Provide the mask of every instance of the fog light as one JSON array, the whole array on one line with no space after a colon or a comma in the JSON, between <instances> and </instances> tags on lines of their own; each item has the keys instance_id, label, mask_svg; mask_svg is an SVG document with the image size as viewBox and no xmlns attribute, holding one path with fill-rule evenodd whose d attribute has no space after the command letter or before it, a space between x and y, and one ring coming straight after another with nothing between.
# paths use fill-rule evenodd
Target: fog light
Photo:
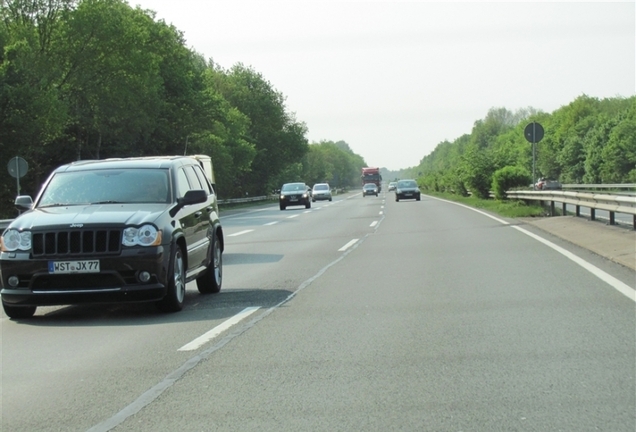
<instances>
[{"instance_id":1,"label":"fog light","mask_svg":"<svg viewBox=\"0 0 636 432\"><path fill-rule=\"evenodd\" d=\"M150 279L150 273L146 271L141 271L138 276L139 280L144 283L148 282Z\"/></svg>"},{"instance_id":2,"label":"fog light","mask_svg":"<svg viewBox=\"0 0 636 432\"><path fill-rule=\"evenodd\" d=\"M16 276L11 276L8 278L8 282L9 286L13 287L17 287L19 284L19 278Z\"/></svg>"}]
</instances>

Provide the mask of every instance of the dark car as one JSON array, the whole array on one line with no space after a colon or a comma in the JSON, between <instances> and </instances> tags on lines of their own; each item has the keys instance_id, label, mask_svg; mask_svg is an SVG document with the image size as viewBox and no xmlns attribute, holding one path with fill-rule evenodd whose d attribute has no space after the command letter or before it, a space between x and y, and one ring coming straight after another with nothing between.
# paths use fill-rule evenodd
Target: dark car
<instances>
[{"instance_id":1,"label":"dark car","mask_svg":"<svg viewBox=\"0 0 636 432\"><path fill-rule=\"evenodd\" d=\"M316 202L318 200L325 200L332 201L332 193L329 184L325 183L318 183L313 186L311 197L312 197L312 202Z\"/></svg>"},{"instance_id":2,"label":"dark car","mask_svg":"<svg viewBox=\"0 0 636 432\"><path fill-rule=\"evenodd\" d=\"M418 186L416 181L411 179L407 179L403 180L399 180L396 185L395 194L395 201L397 202L401 199L414 199L420 201L421 197L421 193Z\"/></svg>"},{"instance_id":3,"label":"dark car","mask_svg":"<svg viewBox=\"0 0 636 432\"><path fill-rule=\"evenodd\" d=\"M0 293L5 313L15 319L32 317L38 306L89 303L152 301L163 311L174 312L182 309L185 296L186 283L196 279L199 292L204 294L220 292L222 282L222 256L224 242L215 193L198 160L192 157L176 156L86 161L75 162L58 168L48 177L34 203L29 195L16 198L16 205L26 211L14 220L2 234L0 244Z\"/></svg>"},{"instance_id":4,"label":"dark car","mask_svg":"<svg viewBox=\"0 0 636 432\"><path fill-rule=\"evenodd\" d=\"M279 198L279 204L280 210L285 210L289 206L301 205L307 208L311 208L311 190L305 183L299 182L287 183L281 187Z\"/></svg>"},{"instance_id":5,"label":"dark car","mask_svg":"<svg viewBox=\"0 0 636 432\"><path fill-rule=\"evenodd\" d=\"M372 183L368 183L363 185L363 197L365 197L368 195L373 195L378 196L378 188L376 184Z\"/></svg>"}]
</instances>

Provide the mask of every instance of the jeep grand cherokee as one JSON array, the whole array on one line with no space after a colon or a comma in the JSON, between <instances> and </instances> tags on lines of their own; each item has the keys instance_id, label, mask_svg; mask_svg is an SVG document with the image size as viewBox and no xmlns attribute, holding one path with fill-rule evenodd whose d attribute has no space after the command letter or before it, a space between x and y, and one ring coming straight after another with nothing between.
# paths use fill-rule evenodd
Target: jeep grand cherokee
<instances>
[{"instance_id":1,"label":"jeep grand cherokee","mask_svg":"<svg viewBox=\"0 0 636 432\"><path fill-rule=\"evenodd\" d=\"M224 242L216 195L198 160L192 157L176 156L82 161L71 163L58 168L49 176L34 202L30 196L18 196L16 206L26 211L14 220L0 237L0 293L5 313L12 319L30 318L39 306L102 302L139 301L154 301L161 310L171 312L182 310L185 295L186 283L196 279L198 289L202 294L219 292L222 284L222 256Z\"/></svg>"}]
</instances>

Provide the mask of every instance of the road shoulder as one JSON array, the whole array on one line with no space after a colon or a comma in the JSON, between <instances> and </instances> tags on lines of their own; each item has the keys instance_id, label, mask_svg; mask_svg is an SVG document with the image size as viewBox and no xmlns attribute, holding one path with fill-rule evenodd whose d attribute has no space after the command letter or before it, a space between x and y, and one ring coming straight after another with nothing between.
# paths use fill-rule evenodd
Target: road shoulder
<instances>
[{"instance_id":1,"label":"road shoulder","mask_svg":"<svg viewBox=\"0 0 636 432\"><path fill-rule=\"evenodd\" d=\"M591 221L584 218L569 216L554 216L556 217L533 218L520 218L523 222L534 226L569 242L580 246L621 265L636 270L636 232L630 228L609 225L599 221Z\"/></svg>"}]
</instances>

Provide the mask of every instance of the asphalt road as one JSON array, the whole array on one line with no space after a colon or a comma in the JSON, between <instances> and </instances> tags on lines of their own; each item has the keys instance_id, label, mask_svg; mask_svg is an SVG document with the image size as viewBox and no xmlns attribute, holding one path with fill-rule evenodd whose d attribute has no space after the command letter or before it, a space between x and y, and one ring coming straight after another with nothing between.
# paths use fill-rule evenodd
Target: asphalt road
<instances>
[{"instance_id":1,"label":"asphalt road","mask_svg":"<svg viewBox=\"0 0 636 432\"><path fill-rule=\"evenodd\" d=\"M392 201L392 194L362 198L357 192L315 204L310 210L294 206L282 212L274 205L222 215L228 245L224 257L224 290L218 295L202 296L190 285L184 311L169 315L158 313L151 304L40 308L33 320L14 322L2 317L2 430L11 431L250 431L383 430L480 431L608 430L633 432L636 428L636 327L634 270L529 223L495 218L462 206L423 196L421 201Z\"/></svg>"}]
</instances>

